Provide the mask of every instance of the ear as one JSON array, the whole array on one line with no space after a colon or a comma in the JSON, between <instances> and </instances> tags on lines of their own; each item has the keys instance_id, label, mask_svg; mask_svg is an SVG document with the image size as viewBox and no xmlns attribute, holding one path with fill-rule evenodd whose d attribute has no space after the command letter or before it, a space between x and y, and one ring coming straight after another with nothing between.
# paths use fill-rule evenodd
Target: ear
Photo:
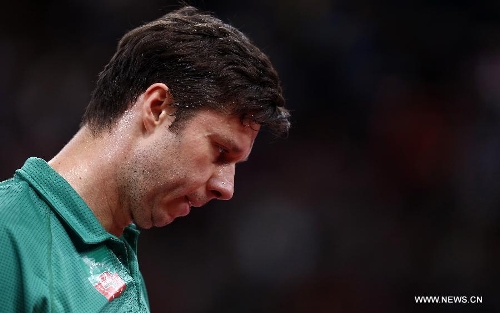
<instances>
[{"instance_id":1,"label":"ear","mask_svg":"<svg viewBox=\"0 0 500 313\"><path fill-rule=\"evenodd\" d=\"M175 118L174 114L175 110L173 106L173 100L168 87L162 83L155 83L148 87L148 89L140 96L141 102L141 114L145 132L153 132L158 126L167 124L169 127Z\"/></svg>"}]
</instances>

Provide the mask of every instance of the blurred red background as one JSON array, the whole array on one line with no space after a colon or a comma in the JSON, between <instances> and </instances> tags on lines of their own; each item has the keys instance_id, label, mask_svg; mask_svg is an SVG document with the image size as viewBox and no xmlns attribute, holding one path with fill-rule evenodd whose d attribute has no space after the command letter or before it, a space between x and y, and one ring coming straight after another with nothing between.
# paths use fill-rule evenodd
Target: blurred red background
<instances>
[{"instance_id":1,"label":"blurred red background","mask_svg":"<svg viewBox=\"0 0 500 313\"><path fill-rule=\"evenodd\" d=\"M251 3L221 0L188 2L211 12L245 32L269 56L280 73L288 106L293 112L293 125L288 139L275 139L267 133L260 134L249 162L238 167L234 200L212 203L165 228L143 231L139 248L140 265L147 282L153 312L199 313L226 312L472 312L500 310L496 283L499 277L500 97L500 8L499 2L459 1L396 1L258 0ZM75 133L98 73L113 54L117 41L126 31L180 6L174 1L145 0L137 1L20 0L3 2L0 14L0 159L0 179L7 179L30 155L50 159ZM416 305L413 297L421 295L483 296L483 305Z\"/></svg>"}]
</instances>

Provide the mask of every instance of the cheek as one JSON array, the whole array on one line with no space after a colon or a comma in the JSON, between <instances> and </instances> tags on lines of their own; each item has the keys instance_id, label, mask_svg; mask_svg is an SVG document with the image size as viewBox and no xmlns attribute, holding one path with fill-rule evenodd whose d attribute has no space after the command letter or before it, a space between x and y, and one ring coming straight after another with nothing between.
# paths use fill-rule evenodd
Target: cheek
<instances>
[{"instance_id":1,"label":"cheek","mask_svg":"<svg viewBox=\"0 0 500 313\"><path fill-rule=\"evenodd\" d=\"M165 176L167 175L162 167L162 159L163 157L157 147L150 147L146 146L131 152L123 167L125 175L123 177L130 189L131 194L134 194L134 198L143 197L147 197L152 192L160 188L163 183L166 179Z\"/></svg>"},{"instance_id":2,"label":"cheek","mask_svg":"<svg viewBox=\"0 0 500 313\"><path fill-rule=\"evenodd\" d=\"M176 173L171 176L170 182L187 191L187 192L191 192L199 188L201 185L205 184L209 177L208 170L208 166L202 162L188 162L190 161L177 165L180 165L173 171Z\"/></svg>"},{"instance_id":3,"label":"cheek","mask_svg":"<svg viewBox=\"0 0 500 313\"><path fill-rule=\"evenodd\" d=\"M197 144L192 144L179 149L175 164L172 165L177 167L183 173L185 178L192 181L207 181L215 167L213 152L207 148L203 147L205 145L201 142Z\"/></svg>"},{"instance_id":4,"label":"cheek","mask_svg":"<svg viewBox=\"0 0 500 313\"><path fill-rule=\"evenodd\" d=\"M176 197L183 196L198 189L208 181L212 175L215 168L213 161L213 151L201 140L187 142L183 140L172 140L170 145L166 145L163 139L160 141L156 141L138 153L136 155L136 162L140 171L138 179L151 194L149 196L158 196L159 193L164 197L172 199Z\"/></svg>"},{"instance_id":5,"label":"cheek","mask_svg":"<svg viewBox=\"0 0 500 313\"><path fill-rule=\"evenodd\" d=\"M151 192L158 195L162 198L173 199L184 196L195 191L205 184L208 179L208 165L201 160L197 160L190 158L181 159L178 155L170 155L169 161L161 163L156 166L157 171L152 174L154 175L149 175Z\"/></svg>"}]
</instances>

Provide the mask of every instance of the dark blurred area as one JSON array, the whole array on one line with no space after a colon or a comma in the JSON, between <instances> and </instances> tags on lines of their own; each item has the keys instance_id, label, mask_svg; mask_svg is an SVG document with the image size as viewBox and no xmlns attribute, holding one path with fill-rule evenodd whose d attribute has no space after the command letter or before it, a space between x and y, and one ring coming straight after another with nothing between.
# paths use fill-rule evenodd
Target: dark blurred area
<instances>
[{"instance_id":1,"label":"dark blurred area","mask_svg":"<svg viewBox=\"0 0 500 313\"><path fill-rule=\"evenodd\" d=\"M293 114L293 126L287 139L277 139L266 133L260 134L249 162L237 168L235 197L231 201L211 203L164 228L142 231L138 258L148 286L152 312L198 313L247 312L499 312L500 260L500 2L464 1L273 0L237 1L187 1L244 31L271 59L281 76L286 100ZM76 131L98 74L110 58L120 37L129 30L181 6L176 1L118 0L91 1L77 0L2 1L0 19L0 179L9 178L30 155L50 160ZM449 296L482 296L483 304L415 304L415 295Z\"/></svg>"}]
</instances>

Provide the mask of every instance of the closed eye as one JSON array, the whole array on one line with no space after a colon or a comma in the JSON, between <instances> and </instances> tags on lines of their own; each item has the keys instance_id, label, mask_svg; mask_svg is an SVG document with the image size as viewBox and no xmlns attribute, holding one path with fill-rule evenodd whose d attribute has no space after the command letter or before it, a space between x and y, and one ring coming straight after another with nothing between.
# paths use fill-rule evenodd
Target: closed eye
<instances>
[{"instance_id":1,"label":"closed eye","mask_svg":"<svg viewBox=\"0 0 500 313\"><path fill-rule=\"evenodd\" d=\"M218 146L219 154L225 154L229 153L229 151L223 147L222 146Z\"/></svg>"},{"instance_id":2,"label":"closed eye","mask_svg":"<svg viewBox=\"0 0 500 313\"><path fill-rule=\"evenodd\" d=\"M222 146L218 145L216 145L216 149L217 153L216 160L217 163L226 163L228 162L229 154L229 150Z\"/></svg>"}]
</instances>

